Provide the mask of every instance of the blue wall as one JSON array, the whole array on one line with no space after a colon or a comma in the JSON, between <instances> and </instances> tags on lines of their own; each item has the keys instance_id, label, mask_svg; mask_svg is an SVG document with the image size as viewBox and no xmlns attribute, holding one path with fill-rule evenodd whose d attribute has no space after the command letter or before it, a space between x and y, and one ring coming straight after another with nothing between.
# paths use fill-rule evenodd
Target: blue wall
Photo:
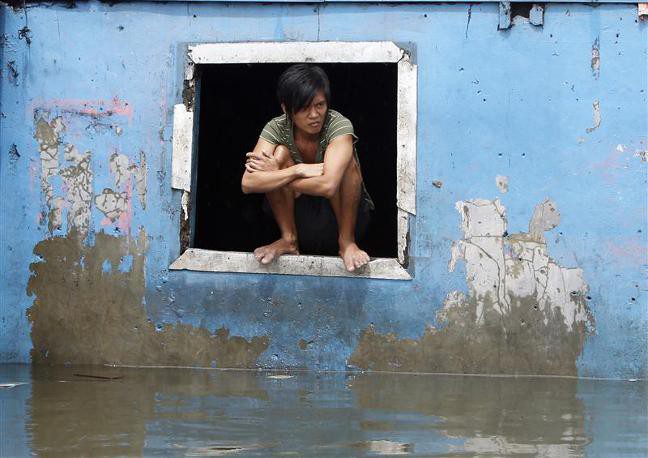
<instances>
[{"instance_id":1,"label":"blue wall","mask_svg":"<svg viewBox=\"0 0 648 458\"><path fill-rule=\"evenodd\" d=\"M365 4L290 5L155 3L102 4L88 1L73 8L40 5L18 10L1 9L2 53L0 156L2 253L0 361L19 362L33 361L191 365L296 367L322 369L354 368L434 371L554 373L607 377L645 377L648 324L646 288L646 155L648 136L647 25L638 19L636 5L547 4L542 28L519 21L509 30L498 31L498 4L377 5ZM170 188L173 104L182 103L183 47L190 42L387 40L414 44L419 74L417 211L411 236L412 282L397 281L168 271L168 266L179 254L180 194ZM467 252L453 273L448 271L452 242L472 243L455 206L460 200L476 207L499 198L508 218L507 232L545 249L555 268L582 275L582 288L562 303L547 302L540 292L509 296L511 311L501 312L502 301L480 294L470 270L489 271ZM561 213L558 227L533 235L527 227L536 207L546 200ZM112 221L95 198L106 188L125 198L128 208ZM48 175L42 149L51 140L60 162ZM451 291L465 294L456 307L472 312L469 318L438 311L452 311ZM110 172L111 156L125 155L128 173ZM517 239L495 238L512 262ZM497 175L508 177L508 193L495 185ZM592 47L600 48L600 69L593 68ZM532 317L531 303L540 304L541 315ZM475 310L490 310L482 321L474 317ZM566 311L576 307L580 318L567 318ZM508 313L506 325L492 325ZM79 153L63 153L72 144ZM57 117L64 130L56 133Z\"/></svg>"}]
</instances>

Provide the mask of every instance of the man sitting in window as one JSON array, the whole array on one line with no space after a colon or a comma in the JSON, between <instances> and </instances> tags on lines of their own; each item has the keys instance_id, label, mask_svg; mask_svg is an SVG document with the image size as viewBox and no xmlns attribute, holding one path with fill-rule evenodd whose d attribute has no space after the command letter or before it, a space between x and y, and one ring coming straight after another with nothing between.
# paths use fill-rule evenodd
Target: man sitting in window
<instances>
[{"instance_id":1,"label":"man sitting in window","mask_svg":"<svg viewBox=\"0 0 648 458\"><path fill-rule=\"evenodd\" d=\"M280 230L281 238L271 244L257 248L253 253L260 264L268 264L283 254L299 254L300 247L306 253L327 254L338 253L349 273L369 263L369 255L357 246L356 239L362 236L368 223L369 211L373 209L373 204L365 188L355 148L357 139L350 121L338 112L329 109L331 95L328 77L319 66L298 63L288 68L279 78L277 93L284 114L271 120L265 126L253 151L248 154L242 181L243 193L264 193Z\"/></svg>"}]
</instances>

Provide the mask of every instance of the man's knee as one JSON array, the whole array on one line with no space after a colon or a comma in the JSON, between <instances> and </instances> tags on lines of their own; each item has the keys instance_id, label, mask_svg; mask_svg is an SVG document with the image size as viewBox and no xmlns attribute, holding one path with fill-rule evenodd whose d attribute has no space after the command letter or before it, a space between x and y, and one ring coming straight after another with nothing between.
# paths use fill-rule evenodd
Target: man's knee
<instances>
[{"instance_id":1,"label":"man's knee","mask_svg":"<svg viewBox=\"0 0 648 458\"><path fill-rule=\"evenodd\" d=\"M278 145L275 149L274 156L278 163L281 169L287 168L295 165L289 150L286 146L282 145Z\"/></svg>"},{"instance_id":2,"label":"man's knee","mask_svg":"<svg viewBox=\"0 0 648 458\"><path fill-rule=\"evenodd\" d=\"M362 183L363 179L359 165L355 159L352 159L349 164L343 176L343 180L354 187L359 187Z\"/></svg>"}]
</instances>

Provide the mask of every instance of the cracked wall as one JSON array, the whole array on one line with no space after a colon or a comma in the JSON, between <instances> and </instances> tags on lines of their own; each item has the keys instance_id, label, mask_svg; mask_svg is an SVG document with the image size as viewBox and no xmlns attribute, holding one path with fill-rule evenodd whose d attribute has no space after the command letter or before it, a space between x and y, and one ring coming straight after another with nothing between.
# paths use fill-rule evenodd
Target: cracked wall
<instances>
[{"instance_id":1,"label":"cracked wall","mask_svg":"<svg viewBox=\"0 0 648 458\"><path fill-rule=\"evenodd\" d=\"M363 369L399 371L576 375L576 361L583 348L585 337L593 331L594 322L587 303L588 288L581 269L562 267L549 256L544 233L559 225L560 216L554 202L546 200L535 207L527 232L507 234L506 208L497 200L476 200L457 202L456 208L462 217L461 227L464 237L452 245L449 271L453 271L460 260L465 263L467 294L457 291L448 292L442 308L437 313L437 327L429 325L420 339L402 339L393 333L381 334L372 326L364 330L348 363Z\"/></svg>"}]
</instances>

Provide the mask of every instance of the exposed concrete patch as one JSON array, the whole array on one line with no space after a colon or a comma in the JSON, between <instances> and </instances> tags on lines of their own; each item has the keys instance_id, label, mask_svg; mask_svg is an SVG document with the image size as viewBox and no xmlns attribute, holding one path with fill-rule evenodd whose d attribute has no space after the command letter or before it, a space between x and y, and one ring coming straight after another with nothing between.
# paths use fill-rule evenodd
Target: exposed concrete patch
<instances>
[{"instance_id":1,"label":"exposed concrete patch","mask_svg":"<svg viewBox=\"0 0 648 458\"><path fill-rule=\"evenodd\" d=\"M601 123L601 117L600 104L599 100L595 100L593 103L593 126L589 128L585 129L587 133L590 133L599 128Z\"/></svg>"},{"instance_id":2,"label":"exposed concrete patch","mask_svg":"<svg viewBox=\"0 0 648 458\"><path fill-rule=\"evenodd\" d=\"M508 177L506 176L497 175L495 180L497 186L501 193L507 193L508 191L509 186Z\"/></svg>"},{"instance_id":3,"label":"exposed concrete patch","mask_svg":"<svg viewBox=\"0 0 648 458\"><path fill-rule=\"evenodd\" d=\"M507 225L505 209L499 201L475 200L456 203L462 218L463 239L453 244L449 270L453 271L457 262L462 259L465 263L468 295L454 290L446 296L443 308L437 313L437 320L443 327L428 326L420 339L400 339L394 333L378 334L372 325L364 330L357 347L349 360L349 364L364 369L400 371L549 374L576 375L576 360L582 350L585 337L593 329L594 321L586 302L588 287L579 268L566 268L558 265L548 254L543 232L557 226L560 216L554 203L548 200L538 205L529 224L530 232L505 236Z\"/></svg>"},{"instance_id":4,"label":"exposed concrete patch","mask_svg":"<svg viewBox=\"0 0 648 458\"><path fill-rule=\"evenodd\" d=\"M82 237L76 230L64 237L52 237L37 244L33 251L41 260L30 265L31 275L26 292L36 298L27 313L32 326L31 334L33 343L32 358L34 363L119 364L216 366L221 367L254 367L260 354L268 348L269 337L255 337L248 341L242 337L230 336L228 330L223 328L214 332L184 324L168 325L156 328L147 318L143 304L145 289L144 265L148 239L142 229L137 238L115 237L105 233L98 233L92 246L84 245ZM132 264L128 271L119 268L124 257L132 256ZM105 264L111 267L105 272Z\"/></svg>"}]
</instances>

